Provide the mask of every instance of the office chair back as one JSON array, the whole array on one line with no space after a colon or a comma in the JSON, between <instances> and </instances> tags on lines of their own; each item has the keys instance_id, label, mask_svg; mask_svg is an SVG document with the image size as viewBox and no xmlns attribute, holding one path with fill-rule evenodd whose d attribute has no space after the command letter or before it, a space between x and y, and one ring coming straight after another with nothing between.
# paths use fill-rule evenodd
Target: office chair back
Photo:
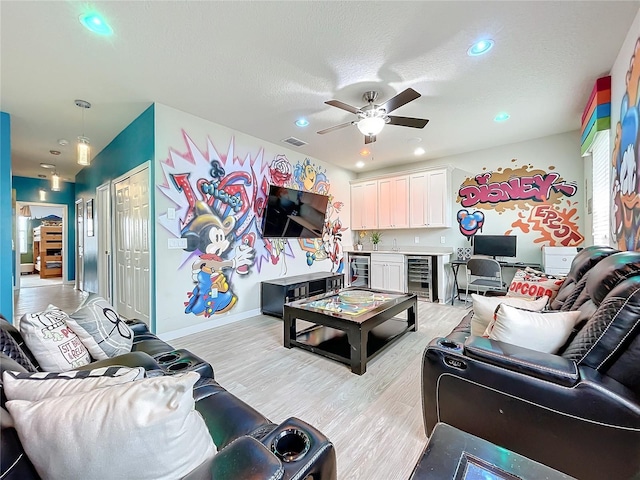
<instances>
[{"instance_id":1,"label":"office chair back","mask_svg":"<svg viewBox=\"0 0 640 480\"><path fill-rule=\"evenodd\" d=\"M499 262L493 259L487 258L472 258L466 263L467 283L465 299L466 304L470 287L478 293L481 291L498 290L503 290L504 286L502 278L502 271Z\"/></svg>"}]
</instances>

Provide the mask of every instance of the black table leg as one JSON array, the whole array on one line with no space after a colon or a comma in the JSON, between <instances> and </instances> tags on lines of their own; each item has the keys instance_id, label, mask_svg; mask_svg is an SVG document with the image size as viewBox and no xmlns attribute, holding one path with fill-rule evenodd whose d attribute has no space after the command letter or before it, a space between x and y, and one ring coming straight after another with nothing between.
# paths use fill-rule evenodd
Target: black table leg
<instances>
[{"instance_id":1,"label":"black table leg","mask_svg":"<svg viewBox=\"0 0 640 480\"><path fill-rule=\"evenodd\" d=\"M364 374L366 371L367 355L368 332L364 332L361 328L348 328L347 335L350 346L350 359L351 369L353 373L360 375Z\"/></svg>"},{"instance_id":2,"label":"black table leg","mask_svg":"<svg viewBox=\"0 0 640 480\"><path fill-rule=\"evenodd\" d=\"M417 300L415 300L413 304L407 309L408 327L409 332L410 331L417 331L416 317L417 313Z\"/></svg>"},{"instance_id":3,"label":"black table leg","mask_svg":"<svg viewBox=\"0 0 640 480\"><path fill-rule=\"evenodd\" d=\"M285 306L283 317L284 327L284 347L291 348L291 339L296 339L297 332L296 331L296 318L294 317L288 312Z\"/></svg>"}]
</instances>

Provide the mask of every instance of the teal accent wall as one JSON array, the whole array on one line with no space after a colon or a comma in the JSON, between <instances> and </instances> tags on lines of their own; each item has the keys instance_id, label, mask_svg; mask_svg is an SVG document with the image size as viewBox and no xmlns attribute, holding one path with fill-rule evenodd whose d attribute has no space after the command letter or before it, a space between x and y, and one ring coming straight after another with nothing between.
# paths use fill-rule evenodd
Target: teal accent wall
<instances>
[{"instance_id":1,"label":"teal accent wall","mask_svg":"<svg viewBox=\"0 0 640 480\"><path fill-rule=\"evenodd\" d=\"M82 169L76 176L75 199L82 199L85 204L90 199L95 199L97 187L120 176L147 161L151 161L150 177L154 179L153 166L155 140L154 133L154 105L151 105L123 130L100 152L92 159L90 165ZM98 292L97 254L98 222L95 221L95 237L84 237L84 291ZM150 189L150 201L153 206L153 189ZM151 239L156 234L152 224ZM94 215L96 210L94 205Z\"/></svg>"},{"instance_id":2,"label":"teal accent wall","mask_svg":"<svg viewBox=\"0 0 640 480\"><path fill-rule=\"evenodd\" d=\"M64 257L66 257L68 280L75 280L75 193L75 183L60 181L61 190L57 192L51 191L49 180L15 176L12 180L14 188L16 192L16 201L22 202L50 203L63 205L67 205L67 241L66 245L67 249L64 253ZM39 189L45 189L47 194L44 202L39 201Z\"/></svg>"},{"instance_id":3,"label":"teal accent wall","mask_svg":"<svg viewBox=\"0 0 640 480\"><path fill-rule=\"evenodd\" d=\"M3 225L0 229L0 311L9 321L13 323L13 265L15 261L15 255L12 245L12 228L6 228L14 222L12 193L10 115L4 112L0 112L0 225Z\"/></svg>"}]
</instances>

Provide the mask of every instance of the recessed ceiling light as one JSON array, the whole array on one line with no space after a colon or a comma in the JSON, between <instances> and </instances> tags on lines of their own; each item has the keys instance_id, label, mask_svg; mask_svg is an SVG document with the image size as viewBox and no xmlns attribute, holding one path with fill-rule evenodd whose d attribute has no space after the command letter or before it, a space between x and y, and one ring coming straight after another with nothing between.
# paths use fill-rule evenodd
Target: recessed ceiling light
<instances>
[{"instance_id":1,"label":"recessed ceiling light","mask_svg":"<svg viewBox=\"0 0 640 480\"><path fill-rule=\"evenodd\" d=\"M364 149L360 151L360 155L364 157L368 156L370 153L371 152L367 149Z\"/></svg>"},{"instance_id":2,"label":"recessed ceiling light","mask_svg":"<svg viewBox=\"0 0 640 480\"><path fill-rule=\"evenodd\" d=\"M48 163L40 163L40 166L43 168L50 169L54 169L55 167L55 165Z\"/></svg>"},{"instance_id":3,"label":"recessed ceiling light","mask_svg":"<svg viewBox=\"0 0 640 480\"><path fill-rule=\"evenodd\" d=\"M359 161L354 165L358 168L363 168L365 166L365 162L361 161Z\"/></svg>"},{"instance_id":4,"label":"recessed ceiling light","mask_svg":"<svg viewBox=\"0 0 640 480\"><path fill-rule=\"evenodd\" d=\"M470 46L466 53L470 56L477 56L482 55L488 52L494 45L494 41L490 39L485 39L477 42Z\"/></svg>"},{"instance_id":5,"label":"recessed ceiling light","mask_svg":"<svg viewBox=\"0 0 640 480\"><path fill-rule=\"evenodd\" d=\"M57 156L61 154L61 152L57 150L50 150L49 153L53 155Z\"/></svg>"},{"instance_id":6,"label":"recessed ceiling light","mask_svg":"<svg viewBox=\"0 0 640 480\"><path fill-rule=\"evenodd\" d=\"M38 178L47 178L47 176L43 174L38 174Z\"/></svg>"},{"instance_id":7,"label":"recessed ceiling light","mask_svg":"<svg viewBox=\"0 0 640 480\"><path fill-rule=\"evenodd\" d=\"M419 147L414 150L414 154L417 156L423 155L425 153L425 149L421 147Z\"/></svg>"},{"instance_id":8,"label":"recessed ceiling light","mask_svg":"<svg viewBox=\"0 0 640 480\"><path fill-rule=\"evenodd\" d=\"M407 140L409 144L410 143L420 143L422 140L422 138L418 137L412 137Z\"/></svg>"},{"instance_id":9,"label":"recessed ceiling light","mask_svg":"<svg viewBox=\"0 0 640 480\"><path fill-rule=\"evenodd\" d=\"M298 127L305 127L309 125L309 121L307 119L303 118L299 118L295 123Z\"/></svg>"},{"instance_id":10,"label":"recessed ceiling light","mask_svg":"<svg viewBox=\"0 0 640 480\"><path fill-rule=\"evenodd\" d=\"M80 16L79 19L82 25L86 28L94 33L101 35L108 36L113 34L113 30L105 20L97 13L91 12L92 13L87 13Z\"/></svg>"},{"instance_id":11,"label":"recessed ceiling light","mask_svg":"<svg viewBox=\"0 0 640 480\"><path fill-rule=\"evenodd\" d=\"M505 112L501 112L494 117L494 121L497 122L503 122L509 119L510 117L510 115Z\"/></svg>"},{"instance_id":12,"label":"recessed ceiling light","mask_svg":"<svg viewBox=\"0 0 640 480\"><path fill-rule=\"evenodd\" d=\"M69 141L65 139L59 139L58 142L59 145L64 146L68 145L69 143Z\"/></svg>"}]
</instances>

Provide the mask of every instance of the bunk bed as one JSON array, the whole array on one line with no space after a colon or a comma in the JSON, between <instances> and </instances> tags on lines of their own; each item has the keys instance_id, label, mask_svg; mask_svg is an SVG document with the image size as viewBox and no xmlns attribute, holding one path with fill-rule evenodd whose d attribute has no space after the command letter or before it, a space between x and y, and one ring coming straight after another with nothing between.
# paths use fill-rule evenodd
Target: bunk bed
<instances>
[{"instance_id":1,"label":"bunk bed","mask_svg":"<svg viewBox=\"0 0 640 480\"><path fill-rule=\"evenodd\" d=\"M33 229L33 246L34 266L36 271L39 272L41 278L58 277L62 277L62 263L63 259L62 250L62 225L54 226L40 226Z\"/></svg>"}]
</instances>

